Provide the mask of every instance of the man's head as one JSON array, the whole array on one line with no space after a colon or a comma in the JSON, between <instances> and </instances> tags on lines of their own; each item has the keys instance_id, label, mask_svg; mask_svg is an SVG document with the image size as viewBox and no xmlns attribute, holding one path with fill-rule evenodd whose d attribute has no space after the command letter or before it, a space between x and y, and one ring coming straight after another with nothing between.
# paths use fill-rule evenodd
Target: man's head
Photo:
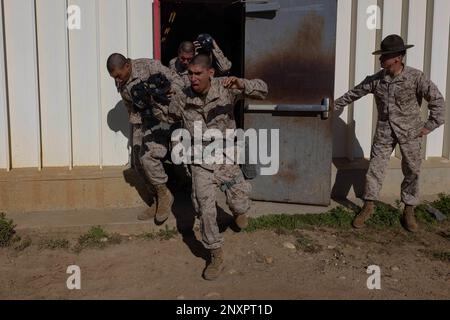
<instances>
[{"instance_id":1,"label":"man's head","mask_svg":"<svg viewBox=\"0 0 450 320\"><path fill-rule=\"evenodd\" d=\"M114 53L108 58L107 63L107 68L109 73L111 77L115 79L118 85L122 85L128 81L131 75L132 69L130 60L124 57L122 54Z\"/></svg>"},{"instance_id":2,"label":"man's head","mask_svg":"<svg viewBox=\"0 0 450 320\"><path fill-rule=\"evenodd\" d=\"M181 65L184 69L187 69L189 64L194 57L195 55L195 47L193 43L189 41L185 41L180 44L178 51L178 59Z\"/></svg>"},{"instance_id":3,"label":"man's head","mask_svg":"<svg viewBox=\"0 0 450 320\"><path fill-rule=\"evenodd\" d=\"M415 46L412 45L405 45L404 41L401 36L394 34L388 36L381 42L381 46L380 50L373 52L374 55L380 55L380 61L382 68L386 70L389 74L395 74L402 69L403 65L403 60L407 50Z\"/></svg>"},{"instance_id":4,"label":"man's head","mask_svg":"<svg viewBox=\"0 0 450 320\"><path fill-rule=\"evenodd\" d=\"M193 58L189 65L188 69L188 73L191 84L191 87L194 92L201 94L206 94L209 90L211 84L211 80L215 72L213 67L212 69L212 62L210 57L203 54L199 54Z\"/></svg>"},{"instance_id":5,"label":"man's head","mask_svg":"<svg viewBox=\"0 0 450 320\"><path fill-rule=\"evenodd\" d=\"M395 74L398 70L402 68L404 57L406 54L406 50L401 52L385 54L381 55L379 59L380 61L381 67L391 74Z\"/></svg>"}]
</instances>

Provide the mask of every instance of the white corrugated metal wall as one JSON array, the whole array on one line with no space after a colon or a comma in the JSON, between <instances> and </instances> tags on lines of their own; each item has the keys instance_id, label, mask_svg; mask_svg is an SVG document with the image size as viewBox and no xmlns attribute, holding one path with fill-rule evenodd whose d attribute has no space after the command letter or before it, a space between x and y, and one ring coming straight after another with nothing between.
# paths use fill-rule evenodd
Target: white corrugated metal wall
<instances>
[{"instance_id":1,"label":"white corrugated metal wall","mask_svg":"<svg viewBox=\"0 0 450 320\"><path fill-rule=\"evenodd\" d=\"M0 42L0 168L98 166L123 165L128 161L127 140L122 133L112 131L107 124L108 111L114 109L120 98L105 68L106 59L111 52L120 52L131 57L151 57L153 52L152 33L152 0L1 0ZM81 9L81 29L69 31L66 27L67 7L74 4Z\"/></svg>"},{"instance_id":2,"label":"white corrugated metal wall","mask_svg":"<svg viewBox=\"0 0 450 320\"><path fill-rule=\"evenodd\" d=\"M121 52L133 58L152 56L152 0L1 0L0 25L0 169L31 167L113 166L125 164L128 159L127 140L122 133L111 130L107 123L108 113L115 108L120 99L104 67L107 56L113 52ZM374 73L378 67L376 59L371 55L384 35L392 33L402 34L409 42L417 46L408 53L407 64L425 70L447 98L450 94L449 68L450 0L338 0L338 16L336 82L336 98L368 75ZM372 97L366 97L344 111L335 121L334 157L369 157L374 126L375 112ZM450 123L428 137L426 143L426 157L450 157ZM69 5L78 5L81 10L81 30L70 30L66 28L66 12ZM366 26L371 14L367 9L372 5L378 5L381 9L379 29L371 30Z\"/></svg>"},{"instance_id":3,"label":"white corrugated metal wall","mask_svg":"<svg viewBox=\"0 0 450 320\"><path fill-rule=\"evenodd\" d=\"M429 157L450 157L450 112L449 108L450 84L449 40L450 36L450 0L338 0L337 50L336 55L336 75L335 96L338 97L363 80L367 75L375 73L379 68L379 63L376 57L371 55L385 36L393 33L402 35L407 42L416 46L407 53L407 65L423 70L437 85L446 98L447 108L447 124L429 135L424 142L425 149L424 156ZM370 151L376 117L374 100L372 96L367 96L346 109L335 121L334 132L334 157L358 158L363 157L370 158ZM367 27L367 20L372 16L371 6L378 6L380 10L378 28L372 30ZM424 103L424 118L428 115Z\"/></svg>"}]
</instances>

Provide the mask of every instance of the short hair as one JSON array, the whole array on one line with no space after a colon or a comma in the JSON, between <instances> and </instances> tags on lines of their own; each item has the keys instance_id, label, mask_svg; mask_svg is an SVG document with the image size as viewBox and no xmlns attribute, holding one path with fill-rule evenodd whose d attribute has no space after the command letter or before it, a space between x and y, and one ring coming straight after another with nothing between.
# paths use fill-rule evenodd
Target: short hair
<instances>
[{"instance_id":1,"label":"short hair","mask_svg":"<svg viewBox=\"0 0 450 320\"><path fill-rule=\"evenodd\" d=\"M212 60L210 56L204 54L200 54L196 56L191 60L190 65L199 65L204 67L207 69L211 69L212 67Z\"/></svg>"},{"instance_id":2,"label":"short hair","mask_svg":"<svg viewBox=\"0 0 450 320\"><path fill-rule=\"evenodd\" d=\"M179 55L181 53L190 53L195 54L195 48L194 44L190 41L183 41L179 46L178 51Z\"/></svg>"},{"instance_id":3,"label":"short hair","mask_svg":"<svg viewBox=\"0 0 450 320\"><path fill-rule=\"evenodd\" d=\"M126 63L130 63L128 62L131 61L121 54L117 53L114 53L110 55L107 61L107 68L109 72L111 72L117 69L119 69L123 68Z\"/></svg>"}]
</instances>

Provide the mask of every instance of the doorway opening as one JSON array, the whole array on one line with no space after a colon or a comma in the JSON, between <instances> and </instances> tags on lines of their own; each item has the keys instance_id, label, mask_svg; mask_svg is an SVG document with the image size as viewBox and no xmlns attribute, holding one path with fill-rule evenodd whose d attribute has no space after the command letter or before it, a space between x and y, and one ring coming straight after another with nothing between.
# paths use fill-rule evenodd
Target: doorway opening
<instances>
[{"instance_id":1,"label":"doorway opening","mask_svg":"<svg viewBox=\"0 0 450 320\"><path fill-rule=\"evenodd\" d=\"M207 1L193 0L161 0L161 60L164 65L168 65L170 60L177 56L179 44L184 41L195 41L198 35L204 33L210 34L214 38L226 57L232 62L232 67L230 75L241 77L243 76L245 21L245 11L244 4L239 1L233 0L212 0Z\"/></svg>"}]
</instances>

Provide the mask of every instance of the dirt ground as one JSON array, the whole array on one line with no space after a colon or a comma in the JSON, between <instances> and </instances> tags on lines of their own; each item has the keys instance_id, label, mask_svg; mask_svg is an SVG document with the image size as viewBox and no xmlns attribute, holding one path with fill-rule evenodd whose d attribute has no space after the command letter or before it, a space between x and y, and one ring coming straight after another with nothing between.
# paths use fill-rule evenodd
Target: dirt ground
<instances>
[{"instance_id":1,"label":"dirt ground","mask_svg":"<svg viewBox=\"0 0 450 320\"><path fill-rule=\"evenodd\" d=\"M213 299L217 300L226 299L450 299L450 263L447 258L439 259L432 252L448 251L450 244L448 233L422 230L417 234L411 235L402 230L386 231L339 231L327 229L316 229L296 231L292 234L282 234L269 231L259 231L252 233L236 232L228 228L225 232L225 251L226 267L220 279L213 282L204 281L201 276L205 263L205 252L198 239L200 235L183 237L179 234L168 240L138 238L131 235L121 235L126 240L119 244L108 246L104 249L86 249L77 254L70 249L42 250L35 243L22 251L11 249L0 249L0 299ZM70 264L81 267L81 290L68 290L66 284L69 275L65 272ZM374 264L381 268L381 290L368 290L366 268ZM72 235L71 244L75 243L77 235Z\"/></svg>"}]
</instances>

